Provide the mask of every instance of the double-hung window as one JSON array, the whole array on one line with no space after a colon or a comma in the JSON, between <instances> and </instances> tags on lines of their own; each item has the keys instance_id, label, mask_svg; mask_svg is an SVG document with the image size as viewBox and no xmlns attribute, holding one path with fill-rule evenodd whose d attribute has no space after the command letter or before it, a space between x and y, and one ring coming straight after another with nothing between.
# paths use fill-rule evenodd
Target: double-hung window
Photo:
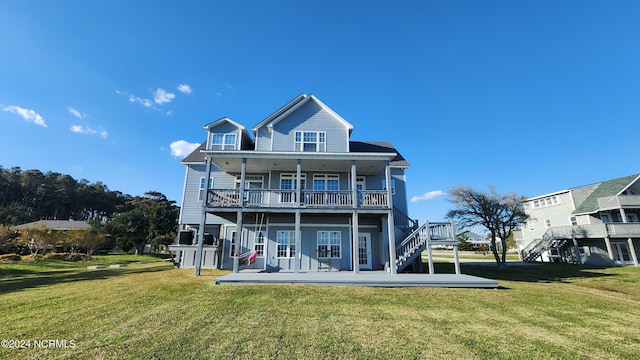
<instances>
[{"instance_id":1,"label":"double-hung window","mask_svg":"<svg viewBox=\"0 0 640 360\"><path fill-rule=\"evenodd\" d=\"M203 177L200 178L199 192L198 197L198 201L202 201L204 199L205 189L205 178ZM212 176L209 180L208 189L212 189L213 187L213 180Z\"/></svg>"},{"instance_id":2,"label":"double-hung window","mask_svg":"<svg viewBox=\"0 0 640 360\"><path fill-rule=\"evenodd\" d=\"M396 187L395 180L392 179L390 182L391 182L391 194L394 195L395 195L396 191ZM382 180L382 186L383 190L387 190L386 181L387 180Z\"/></svg>"},{"instance_id":3,"label":"double-hung window","mask_svg":"<svg viewBox=\"0 0 640 360\"><path fill-rule=\"evenodd\" d=\"M293 258L295 255L295 231L284 231L280 230L282 231L277 231L276 239L277 247L277 258Z\"/></svg>"},{"instance_id":4,"label":"double-hung window","mask_svg":"<svg viewBox=\"0 0 640 360\"><path fill-rule=\"evenodd\" d=\"M295 202L295 197L297 180L296 174L284 174L284 173L280 175L280 182L281 198L281 202ZM306 188L306 174L301 174L300 181L302 191Z\"/></svg>"},{"instance_id":5,"label":"double-hung window","mask_svg":"<svg viewBox=\"0 0 640 360\"><path fill-rule=\"evenodd\" d=\"M322 131L296 131L294 135L295 136L294 143L294 151L301 152L326 152L326 132Z\"/></svg>"},{"instance_id":6,"label":"double-hung window","mask_svg":"<svg viewBox=\"0 0 640 360\"><path fill-rule=\"evenodd\" d=\"M264 257L265 239L262 231L260 231L257 235L254 241L254 245L253 250L256 251L258 257Z\"/></svg>"},{"instance_id":7,"label":"double-hung window","mask_svg":"<svg viewBox=\"0 0 640 360\"><path fill-rule=\"evenodd\" d=\"M317 240L318 258L341 258L341 231L317 231Z\"/></svg>"},{"instance_id":8,"label":"double-hung window","mask_svg":"<svg viewBox=\"0 0 640 360\"><path fill-rule=\"evenodd\" d=\"M236 150L236 134L232 133L214 133L212 136L212 141L211 150Z\"/></svg>"}]
</instances>

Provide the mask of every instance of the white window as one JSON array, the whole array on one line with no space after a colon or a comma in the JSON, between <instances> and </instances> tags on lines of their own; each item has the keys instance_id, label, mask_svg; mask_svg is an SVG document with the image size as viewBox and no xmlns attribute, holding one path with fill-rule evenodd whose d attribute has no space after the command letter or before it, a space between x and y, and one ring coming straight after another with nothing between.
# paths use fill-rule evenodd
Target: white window
<instances>
[{"instance_id":1,"label":"white window","mask_svg":"<svg viewBox=\"0 0 640 360\"><path fill-rule=\"evenodd\" d=\"M230 133L213 133L212 136L212 141L211 150L236 150L236 134Z\"/></svg>"},{"instance_id":2,"label":"white window","mask_svg":"<svg viewBox=\"0 0 640 360\"><path fill-rule=\"evenodd\" d=\"M548 219L546 219L545 222L545 227L547 228L551 227L551 221Z\"/></svg>"},{"instance_id":3,"label":"white window","mask_svg":"<svg viewBox=\"0 0 640 360\"><path fill-rule=\"evenodd\" d=\"M294 135L295 136L294 143L294 151L301 152L326 152L326 133L322 131L296 131Z\"/></svg>"},{"instance_id":4,"label":"white window","mask_svg":"<svg viewBox=\"0 0 640 360\"><path fill-rule=\"evenodd\" d=\"M341 231L317 231L317 236L318 258L341 258Z\"/></svg>"},{"instance_id":5,"label":"white window","mask_svg":"<svg viewBox=\"0 0 640 360\"><path fill-rule=\"evenodd\" d=\"M533 221L528 221L527 224L528 222L528 227L530 231L534 231L535 230L535 226Z\"/></svg>"},{"instance_id":6,"label":"white window","mask_svg":"<svg viewBox=\"0 0 640 360\"><path fill-rule=\"evenodd\" d=\"M295 231L277 231L277 235L276 239L277 245L277 258L293 258L295 255Z\"/></svg>"},{"instance_id":7,"label":"white window","mask_svg":"<svg viewBox=\"0 0 640 360\"><path fill-rule=\"evenodd\" d=\"M202 201L204 199L205 187L205 178L203 177L201 177L200 181L199 190L198 201ZM212 189L213 187L213 178L209 178L209 184L208 189Z\"/></svg>"},{"instance_id":8,"label":"white window","mask_svg":"<svg viewBox=\"0 0 640 360\"><path fill-rule=\"evenodd\" d=\"M391 182L391 191L392 195L395 195L396 189L395 180L392 179ZM382 186L383 190L387 190L386 181L387 180L382 180Z\"/></svg>"},{"instance_id":9,"label":"white window","mask_svg":"<svg viewBox=\"0 0 640 360\"><path fill-rule=\"evenodd\" d=\"M265 245L264 236L262 231L260 231L255 238L253 250L256 252L258 257L264 257L264 251Z\"/></svg>"},{"instance_id":10,"label":"white window","mask_svg":"<svg viewBox=\"0 0 640 360\"><path fill-rule=\"evenodd\" d=\"M246 175L245 178L245 184L244 189L247 190L258 189L262 189L263 187L263 176L256 176ZM241 177L239 174L236 178L236 186L235 184L236 190L240 188Z\"/></svg>"},{"instance_id":11,"label":"white window","mask_svg":"<svg viewBox=\"0 0 640 360\"><path fill-rule=\"evenodd\" d=\"M282 190L280 196L280 201L286 203L295 201L296 187L297 183L296 178L297 180L296 174L286 174L284 173L280 175L280 190ZM301 188L303 191L306 187L306 174L301 174L300 183Z\"/></svg>"},{"instance_id":12,"label":"white window","mask_svg":"<svg viewBox=\"0 0 640 360\"><path fill-rule=\"evenodd\" d=\"M313 190L329 190L327 191L335 190L339 190L339 175L335 174L314 174L313 179Z\"/></svg>"},{"instance_id":13,"label":"white window","mask_svg":"<svg viewBox=\"0 0 640 360\"><path fill-rule=\"evenodd\" d=\"M536 200L533 202L534 208L538 208L540 206L539 201L540 200Z\"/></svg>"},{"instance_id":14,"label":"white window","mask_svg":"<svg viewBox=\"0 0 640 360\"><path fill-rule=\"evenodd\" d=\"M575 217L570 217L571 225L577 225L577 218Z\"/></svg>"}]
</instances>

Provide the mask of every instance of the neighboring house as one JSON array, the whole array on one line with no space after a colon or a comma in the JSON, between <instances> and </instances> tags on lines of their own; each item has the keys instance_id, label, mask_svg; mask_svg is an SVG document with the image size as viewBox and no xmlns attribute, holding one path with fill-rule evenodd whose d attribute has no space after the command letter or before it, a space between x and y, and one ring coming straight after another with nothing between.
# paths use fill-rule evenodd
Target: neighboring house
<instances>
[{"instance_id":1,"label":"neighboring house","mask_svg":"<svg viewBox=\"0 0 640 360\"><path fill-rule=\"evenodd\" d=\"M514 234L522 259L526 261L563 261L583 264L638 265L640 245L640 175L632 175L589 185L581 186L530 198L525 201L525 211L530 217L526 225Z\"/></svg>"},{"instance_id":2,"label":"neighboring house","mask_svg":"<svg viewBox=\"0 0 640 360\"><path fill-rule=\"evenodd\" d=\"M471 244L475 246L488 245L486 246L490 245L490 239L485 236L476 233L469 230L462 230L457 233L457 238L460 238L462 236L466 236L466 241Z\"/></svg>"},{"instance_id":3,"label":"neighboring house","mask_svg":"<svg viewBox=\"0 0 640 360\"><path fill-rule=\"evenodd\" d=\"M368 270L385 269L393 274L412 264L421 265L420 252L425 249L428 239L431 243L455 241L451 223L436 223L419 227L417 221L408 218L405 171L410 165L389 142L351 141L352 125L314 96L301 94L253 127L250 132L242 125L228 118L222 118L206 125L206 142L181 161L186 167L184 189L179 223L181 229L177 244L169 247L176 252L182 267L217 268L238 270L238 266L269 271L288 270Z\"/></svg>"},{"instance_id":4,"label":"neighboring house","mask_svg":"<svg viewBox=\"0 0 640 360\"><path fill-rule=\"evenodd\" d=\"M63 220L40 220L33 222L27 223L11 227L14 230L18 230L18 231L26 229L35 228L39 229L43 227L50 230L58 231L79 230L84 230L92 227L85 221Z\"/></svg>"}]
</instances>

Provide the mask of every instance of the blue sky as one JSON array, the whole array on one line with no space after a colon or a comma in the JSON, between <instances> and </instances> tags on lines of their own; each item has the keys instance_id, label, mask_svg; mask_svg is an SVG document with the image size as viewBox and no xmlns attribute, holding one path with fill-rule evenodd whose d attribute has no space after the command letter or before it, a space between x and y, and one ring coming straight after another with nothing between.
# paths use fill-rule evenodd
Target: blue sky
<instances>
[{"instance_id":1,"label":"blue sky","mask_svg":"<svg viewBox=\"0 0 640 360\"><path fill-rule=\"evenodd\" d=\"M352 140L391 140L412 165L407 174L411 217L440 221L450 207L445 193L449 187L468 185L484 190L491 183L498 192L533 196L640 172L638 157L640 97L640 2L634 1L286 1L53 1L3 0L0 9L0 166L58 172L107 184L109 188L138 196L152 189L180 202L184 176L180 161L189 145L204 141L204 125L225 115L250 128L300 93L314 94L354 126Z\"/></svg>"}]
</instances>

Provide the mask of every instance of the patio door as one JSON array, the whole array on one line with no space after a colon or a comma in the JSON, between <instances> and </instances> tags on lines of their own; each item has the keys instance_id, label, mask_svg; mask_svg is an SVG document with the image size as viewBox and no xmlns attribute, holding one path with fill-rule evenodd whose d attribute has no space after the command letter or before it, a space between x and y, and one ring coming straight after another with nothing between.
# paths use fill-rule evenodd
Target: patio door
<instances>
[{"instance_id":1,"label":"patio door","mask_svg":"<svg viewBox=\"0 0 640 360\"><path fill-rule=\"evenodd\" d=\"M628 245L627 243L623 242L616 242L611 244L614 258L615 262L626 263L632 263L632 260Z\"/></svg>"},{"instance_id":2,"label":"patio door","mask_svg":"<svg viewBox=\"0 0 640 360\"><path fill-rule=\"evenodd\" d=\"M371 233L359 233L358 240L358 250L359 268L365 270L371 270L372 268L371 240Z\"/></svg>"}]
</instances>

